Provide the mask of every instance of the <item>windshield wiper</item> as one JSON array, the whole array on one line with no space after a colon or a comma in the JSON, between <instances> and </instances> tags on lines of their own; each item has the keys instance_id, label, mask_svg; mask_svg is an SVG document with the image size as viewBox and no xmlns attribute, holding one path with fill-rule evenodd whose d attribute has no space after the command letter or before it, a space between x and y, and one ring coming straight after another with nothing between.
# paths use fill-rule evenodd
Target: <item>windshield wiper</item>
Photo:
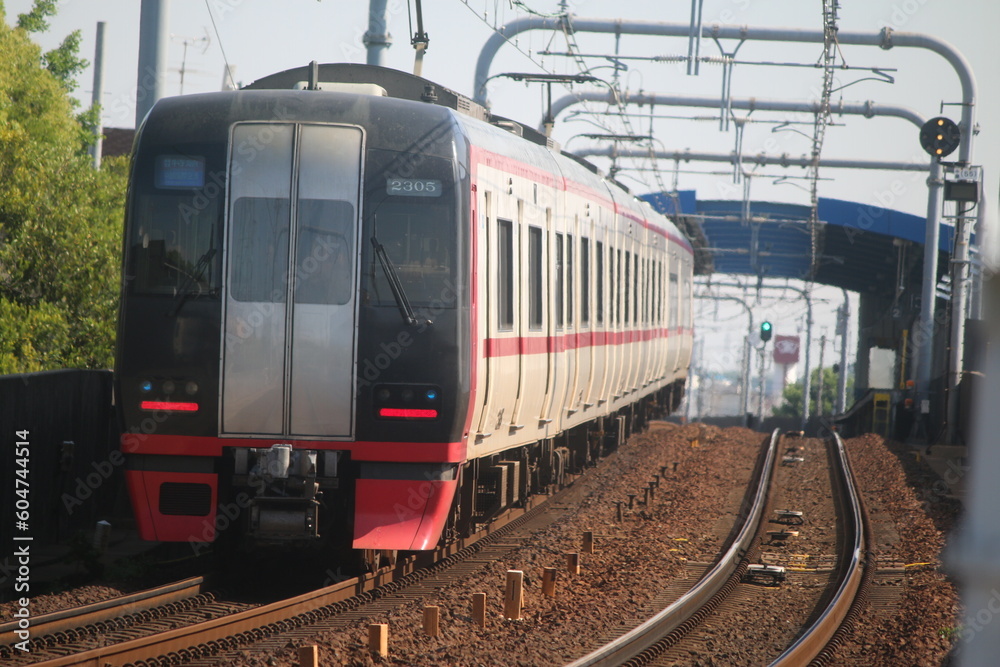
<instances>
[{"instance_id":1,"label":"windshield wiper","mask_svg":"<svg viewBox=\"0 0 1000 667\"><path fill-rule=\"evenodd\" d=\"M209 248L199 259L191 273L186 273L186 277L175 297L174 303L172 307L165 315L169 317L176 316L183 304L191 293L189 289L192 284L200 281L211 260L217 252L217 248Z\"/></svg>"},{"instance_id":2,"label":"windshield wiper","mask_svg":"<svg viewBox=\"0 0 1000 667\"><path fill-rule=\"evenodd\" d=\"M395 269L388 257L383 245L378 241L374 233L370 238L374 249L374 253L382 267L404 322L409 325L419 324L414 311L407 298ZM426 324L433 324L431 320L427 319Z\"/></svg>"}]
</instances>

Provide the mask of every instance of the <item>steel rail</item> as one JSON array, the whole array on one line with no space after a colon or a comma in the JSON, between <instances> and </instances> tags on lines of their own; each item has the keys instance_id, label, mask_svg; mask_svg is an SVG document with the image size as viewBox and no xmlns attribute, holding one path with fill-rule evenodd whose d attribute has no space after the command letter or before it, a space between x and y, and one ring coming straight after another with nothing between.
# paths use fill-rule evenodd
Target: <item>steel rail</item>
<instances>
[{"instance_id":1,"label":"steel rail","mask_svg":"<svg viewBox=\"0 0 1000 667\"><path fill-rule=\"evenodd\" d=\"M436 571L439 566L446 567L477 552L482 548L540 512L551 502L556 501L574 489L570 483L577 477L569 474L567 486L552 496L533 496L524 507L509 510L496 521L477 533L433 551L433 564L418 569L413 560L397 565L393 571L385 568L360 578L349 579L331 586L234 614L88 651L37 663L37 667L63 667L73 665L83 665L95 667L116 667L171 655L186 660L197 658L204 646L219 650L231 648L335 614L353 607L332 608L336 604L351 605L352 599L359 605L417 582ZM324 608L330 608L330 612L324 615Z\"/></svg>"},{"instance_id":2,"label":"steel rail","mask_svg":"<svg viewBox=\"0 0 1000 667\"><path fill-rule=\"evenodd\" d=\"M196 596L203 592L206 580L202 577L193 577L166 585L102 601L32 617L30 624L32 639L82 627L150 609ZM18 621L0 624L0 645L9 645L16 641L14 632L18 627Z\"/></svg>"},{"instance_id":3,"label":"steel rail","mask_svg":"<svg viewBox=\"0 0 1000 667\"><path fill-rule=\"evenodd\" d=\"M594 665L609 666L620 665L638 655L655 644L687 621L719 592L736 572L756 537L768 497L768 491L773 473L780 431L775 430L772 434L752 504L742 527L730 547L713 568L690 590L673 603L645 622L619 638L572 663L568 667L582 667Z\"/></svg>"},{"instance_id":4,"label":"steel rail","mask_svg":"<svg viewBox=\"0 0 1000 667\"><path fill-rule=\"evenodd\" d=\"M873 560L867 550L871 542L868 535L868 525L843 442L838 434L834 432L831 446L835 448L835 457L838 463L837 470L842 496L848 507L849 520L846 542L849 546L850 560L840 581L836 593L826 608L816 621L798 640L771 663L770 667L790 667L814 663L818 659L823 664L832 657L824 653L841 630L847 632L850 628L843 627L851 612L859 609L866 599L866 580L870 578Z\"/></svg>"}]
</instances>

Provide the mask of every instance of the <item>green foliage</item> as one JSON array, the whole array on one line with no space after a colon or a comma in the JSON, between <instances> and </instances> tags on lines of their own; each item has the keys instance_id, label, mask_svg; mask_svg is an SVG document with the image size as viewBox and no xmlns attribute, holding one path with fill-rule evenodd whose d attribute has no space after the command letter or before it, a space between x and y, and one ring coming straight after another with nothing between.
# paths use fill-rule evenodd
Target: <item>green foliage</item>
<instances>
[{"instance_id":1,"label":"green foliage","mask_svg":"<svg viewBox=\"0 0 1000 667\"><path fill-rule=\"evenodd\" d=\"M28 32L45 32L49 26L47 19L55 15L57 11L57 0L36 0L31 11L18 16L18 27Z\"/></svg>"},{"instance_id":2,"label":"green foliage","mask_svg":"<svg viewBox=\"0 0 1000 667\"><path fill-rule=\"evenodd\" d=\"M796 383L785 387L783 394L784 402L773 411L774 415L780 417L797 417L801 416L803 404L803 383ZM822 414L827 415L833 414L836 404L836 398L838 382L838 376L831 367L823 368L822 406L823 406ZM811 374L810 409L811 414L815 414L819 387L820 369L814 368ZM852 395L853 378L849 376L848 381L847 394Z\"/></svg>"},{"instance_id":3,"label":"green foliage","mask_svg":"<svg viewBox=\"0 0 1000 667\"><path fill-rule=\"evenodd\" d=\"M126 159L105 159L102 171L93 171L90 158L81 151L86 128L74 116L66 85L46 67L39 48L31 42L25 29L11 28L0 19L0 373L25 372L65 367L104 368L111 367L119 274L120 234L127 167ZM40 0L28 20L23 14L18 24L35 25L54 13Z\"/></svg>"},{"instance_id":4,"label":"green foliage","mask_svg":"<svg viewBox=\"0 0 1000 667\"><path fill-rule=\"evenodd\" d=\"M67 92L73 92L77 86L76 77L89 65L88 61L78 57L79 48L82 34L79 29L69 34L58 47L45 53L43 59L46 69L63 85Z\"/></svg>"}]
</instances>

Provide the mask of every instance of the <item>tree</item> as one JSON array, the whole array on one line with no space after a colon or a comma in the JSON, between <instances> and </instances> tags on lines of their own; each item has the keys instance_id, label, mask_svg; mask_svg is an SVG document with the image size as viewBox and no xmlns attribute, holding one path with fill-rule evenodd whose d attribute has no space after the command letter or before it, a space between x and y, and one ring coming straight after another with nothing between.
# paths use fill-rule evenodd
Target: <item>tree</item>
<instances>
[{"instance_id":1,"label":"tree","mask_svg":"<svg viewBox=\"0 0 1000 667\"><path fill-rule=\"evenodd\" d=\"M112 364L119 275L120 241L127 165L125 160L105 160L101 172L93 170L82 139L87 132L73 112L76 104L70 97L74 78L86 63L76 57L78 38L68 37L59 48L44 54L30 39L29 31L44 30L55 11L54 0L37 0L31 13L20 15L17 27L9 26L0 3L0 373L24 372L66 367L107 368Z\"/></svg>"},{"instance_id":2,"label":"tree","mask_svg":"<svg viewBox=\"0 0 1000 667\"><path fill-rule=\"evenodd\" d=\"M792 417L797 418L801 416L803 404L803 386L801 382L786 386L783 392L783 403L773 410L773 415L780 417ZM838 376L831 367L822 368L823 376L823 384L822 389L823 407L822 414L827 415L833 414L835 408L838 383ZM819 386L820 368L814 368L811 374L810 381L810 414L816 414L817 397ZM853 379L849 375L847 392L850 396L852 392Z\"/></svg>"}]
</instances>

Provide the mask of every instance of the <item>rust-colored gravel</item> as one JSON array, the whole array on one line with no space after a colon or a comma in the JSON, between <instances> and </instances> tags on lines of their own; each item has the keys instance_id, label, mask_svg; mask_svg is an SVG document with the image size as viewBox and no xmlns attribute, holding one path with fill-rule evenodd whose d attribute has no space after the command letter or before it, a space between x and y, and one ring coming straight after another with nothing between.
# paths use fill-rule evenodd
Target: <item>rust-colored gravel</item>
<instances>
[{"instance_id":1,"label":"rust-colored gravel","mask_svg":"<svg viewBox=\"0 0 1000 667\"><path fill-rule=\"evenodd\" d=\"M953 642L957 639L960 614L957 590L941 570L941 551L958 515L959 503L945 497L937 477L918 461L912 448L895 442L886 442L879 436L867 435L846 441L846 445L870 515L874 517L874 529L880 564L895 561L906 565L903 594L895 608L868 608L850 644L839 651L835 664L871 667L896 667L900 665L931 666L945 663Z\"/></svg>"},{"instance_id":2,"label":"rust-colored gravel","mask_svg":"<svg viewBox=\"0 0 1000 667\"><path fill-rule=\"evenodd\" d=\"M606 641L611 630L630 627L648 615L647 604L670 580L684 573L683 561L715 556L733 522L764 435L747 430L656 424L651 431L633 437L623 449L602 463L584 482L590 492L567 521L536 533L529 547L516 548L500 561L485 564L477 574L384 616L357 622L348 629L314 636L325 664L373 665L367 650L367 625L376 622L389 623L390 664L425 665L562 665ZM578 551L581 533L587 529L596 532L597 554L583 554L581 575L559 574L557 597L548 599L540 594L542 567L563 567L565 551ZM612 502L645 486L662 465L672 466L676 460L678 470L663 481L651 507L636 506L619 525ZM502 619L502 596L506 570L523 569L527 580L522 620L512 621ZM295 665L295 649L291 641L286 649L268 656L244 650L237 662L244 665ZM432 639L422 632L422 606L435 604L441 608L441 636ZM471 597L474 592L488 593L488 625L482 631L471 623Z\"/></svg>"},{"instance_id":3,"label":"rust-colored gravel","mask_svg":"<svg viewBox=\"0 0 1000 667\"><path fill-rule=\"evenodd\" d=\"M262 653L243 649L232 662L243 665L297 665L297 645L315 642L320 648L321 665L403 664L410 665L562 665L609 639L614 630L630 627L650 613L650 601L669 582L688 573L684 562L712 560L733 522L759 446L765 435L743 429L655 424L653 429L636 437L576 484L582 499L566 520L548 527L498 561L486 563L474 575L384 615L360 620L343 630L319 632L305 641L288 639L283 648ZM939 554L958 512L957 503L944 498L934 476L914 457L910 448L869 435L847 441L854 470L873 518L880 568L906 563L906 570L880 574L876 584L902 591L893 603L870 606L863 616L850 646L842 647L833 664L870 667L943 664L958 633L958 603L955 589L941 571ZM114 587L88 586L32 599L32 612L38 614L121 595ZM505 573L509 568L525 571L525 604L522 621L510 621L501 617ZM638 505L618 524L613 503L641 490L663 465L671 466L678 466L662 483L651 506ZM564 552L579 550L581 533L587 529L596 532L597 554L583 554L581 575L568 575L564 570ZM389 623L389 659L372 659L367 650L367 625L376 622ZM740 664L744 652L725 649L720 635L707 646L722 652L704 658L700 664ZM472 624L470 599L476 591L489 595L487 628L482 631ZM421 628L423 606L438 605L441 610L441 636L430 639ZM541 596L541 574L544 567L559 567L558 594L554 599ZM770 605L766 589L761 596L761 609ZM737 632L735 637L746 644L754 640ZM10 612L9 603L0 606L0 615Z\"/></svg>"},{"instance_id":4,"label":"rust-colored gravel","mask_svg":"<svg viewBox=\"0 0 1000 667\"><path fill-rule=\"evenodd\" d=\"M128 594L122 589L114 586L104 585L86 585L58 593L45 594L30 597L30 608L32 616L36 617L40 615L102 601ZM13 614L19 607L17 600L0 604L0 619L7 620L11 619Z\"/></svg>"}]
</instances>

